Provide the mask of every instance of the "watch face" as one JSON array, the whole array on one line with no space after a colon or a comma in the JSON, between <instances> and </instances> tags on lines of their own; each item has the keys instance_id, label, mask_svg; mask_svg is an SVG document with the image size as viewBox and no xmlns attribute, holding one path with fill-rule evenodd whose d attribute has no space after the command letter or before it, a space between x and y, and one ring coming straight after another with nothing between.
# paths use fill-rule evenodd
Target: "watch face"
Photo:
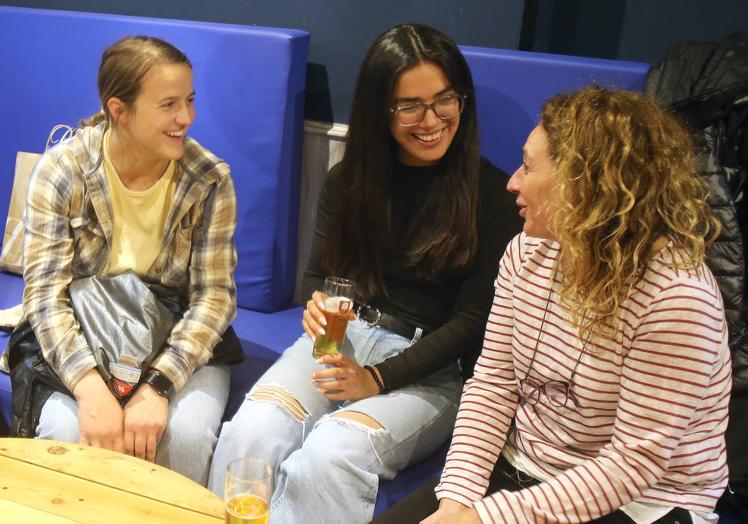
<instances>
[{"instance_id":1,"label":"watch face","mask_svg":"<svg viewBox=\"0 0 748 524\"><path fill-rule=\"evenodd\" d=\"M158 394L165 397L169 395L173 388L172 382L164 375L158 372L153 371L147 376L146 383L150 385Z\"/></svg>"}]
</instances>

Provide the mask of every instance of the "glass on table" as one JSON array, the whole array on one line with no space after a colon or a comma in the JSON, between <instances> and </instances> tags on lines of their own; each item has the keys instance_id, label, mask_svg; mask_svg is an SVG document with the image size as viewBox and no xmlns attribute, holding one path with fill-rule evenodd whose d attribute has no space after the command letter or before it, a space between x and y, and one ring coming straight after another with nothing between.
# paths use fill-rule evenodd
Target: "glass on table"
<instances>
[{"instance_id":1,"label":"glass on table","mask_svg":"<svg viewBox=\"0 0 748 524\"><path fill-rule=\"evenodd\" d=\"M250 458L245 458L232 461L227 467L227 472L224 491L225 517L225 524L268 524L269 506L273 488L272 472L270 466L263 461Z\"/></svg>"}]
</instances>

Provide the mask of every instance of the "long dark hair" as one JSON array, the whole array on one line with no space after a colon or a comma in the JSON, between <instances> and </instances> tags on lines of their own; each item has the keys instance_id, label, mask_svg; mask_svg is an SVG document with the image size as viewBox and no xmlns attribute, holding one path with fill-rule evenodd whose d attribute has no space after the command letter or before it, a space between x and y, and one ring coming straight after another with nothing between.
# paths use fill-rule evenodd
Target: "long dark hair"
<instances>
[{"instance_id":1,"label":"long dark hair","mask_svg":"<svg viewBox=\"0 0 748 524\"><path fill-rule=\"evenodd\" d=\"M480 159L474 87L469 67L454 41L436 29L420 24L397 25L380 36L369 49L361 66L353 99L346 148L338 173L332 207L332 217L326 249L326 259L330 272L355 279L361 299L369 299L384 291L382 275L382 256L391 244L391 192L393 173L398 156L397 144L389 132L391 99L395 83L402 72L419 64L431 63L440 67L455 91L467 97L456 135L441 162L446 174L436 178L405 237L406 264L423 277L433 279L446 271L463 271L473 260L477 246L477 227L476 212Z\"/></svg>"}]
</instances>

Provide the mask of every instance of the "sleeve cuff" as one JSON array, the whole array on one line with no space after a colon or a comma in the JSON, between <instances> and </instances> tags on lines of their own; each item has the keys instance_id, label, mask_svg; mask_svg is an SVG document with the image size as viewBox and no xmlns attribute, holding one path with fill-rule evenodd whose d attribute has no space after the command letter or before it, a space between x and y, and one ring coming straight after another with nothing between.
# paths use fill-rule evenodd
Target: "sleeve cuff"
<instances>
[{"instance_id":1,"label":"sleeve cuff","mask_svg":"<svg viewBox=\"0 0 748 524\"><path fill-rule=\"evenodd\" d=\"M71 394L75 387L82 377L89 371L97 367L97 364L94 356L90 349L86 348L75 352L71 357L66 360L63 366L64 372L57 373L61 380Z\"/></svg>"},{"instance_id":2,"label":"sleeve cuff","mask_svg":"<svg viewBox=\"0 0 748 524\"><path fill-rule=\"evenodd\" d=\"M444 498L452 500L461 504L468 507L472 506L475 500L464 494L457 491L458 490L452 489L452 485L444 486L440 485L435 490L437 500L440 500Z\"/></svg>"},{"instance_id":3,"label":"sleeve cuff","mask_svg":"<svg viewBox=\"0 0 748 524\"><path fill-rule=\"evenodd\" d=\"M186 362L174 352L166 348L162 353L155 358L150 367L156 369L172 382L175 393L181 390L188 378L192 374L192 370L188 366Z\"/></svg>"}]
</instances>

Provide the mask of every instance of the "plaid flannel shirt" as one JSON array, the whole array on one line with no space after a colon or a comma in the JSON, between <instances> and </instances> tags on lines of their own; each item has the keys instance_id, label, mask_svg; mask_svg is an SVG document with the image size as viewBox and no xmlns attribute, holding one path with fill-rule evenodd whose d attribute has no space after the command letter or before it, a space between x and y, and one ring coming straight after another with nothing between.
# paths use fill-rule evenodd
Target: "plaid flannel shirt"
<instances>
[{"instance_id":1,"label":"plaid flannel shirt","mask_svg":"<svg viewBox=\"0 0 748 524\"><path fill-rule=\"evenodd\" d=\"M25 219L24 260L24 309L48 363L70 391L85 373L97 365L70 305L68 287L72 280L104 272L108 264L113 228L111 203L102 167L102 142L104 126L80 129L74 136L46 152L35 167L29 183ZM161 250L143 279L146 283L159 284L180 295L185 307L183 318L175 324L163 350L151 365L167 376L178 391L197 368L209 361L215 346L235 315L236 303L234 234L236 222L236 199L228 165L188 137L183 157L177 162L173 203L165 224Z\"/></svg>"}]
</instances>

